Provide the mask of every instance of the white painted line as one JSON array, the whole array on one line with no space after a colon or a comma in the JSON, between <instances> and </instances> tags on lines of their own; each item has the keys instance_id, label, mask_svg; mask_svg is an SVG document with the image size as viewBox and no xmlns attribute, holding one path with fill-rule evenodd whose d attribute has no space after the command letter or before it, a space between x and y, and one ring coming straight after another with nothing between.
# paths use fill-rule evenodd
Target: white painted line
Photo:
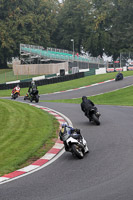
<instances>
[{"instance_id":1,"label":"white painted line","mask_svg":"<svg viewBox=\"0 0 133 200\"><path fill-rule=\"evenodd\" d=\"M70 92L68 91L73 91L73 89L70 89L66 91Z\"/></svg>"},{"instance_id":2,"label":"white painted line","mask_svg":"<svg viewBox=\"0 0 133 200\"><path fill-rule=\"evenodd\" d=\"M58 149L62 149L64 146L64 144L59 143L55 143L55 146L54 144L53 148Z\"/></svg>"},{"instance_id":3,"label":"white painted line","mask_svg":"<svg viewBox=\"0 0 133 200\"><path fill-rule=\"evenodd\" d=\"M40 159L44 159L49 160L53 158L56 154L51 153L47 153Z\"/></svg>"},{"instance_id":4,"label":"white painted line","mask_svg":"<svg viewBox=\"0 0 133 200\"><path fill-rule=\"evenodd\" d=\"M39 167L38 165L30 165L28 166L18 170L16 171L28 172L33 170Z\"/></svg>"},{"instance_id":5,"label":"white painted line","mask_svg":"<svg viewBox=\"0 0 133 200\"><path fill-rule=\"evenodd\" d=\"M95 84L90 85L92 86L100 85L97 83Z\"/></svg>"},{"instance_id":6,"label":"white painted line","mask_svg":"<svg viewBox=\"0 0 133 200\"><path fill-rule=\"evenodd\" d=\"M78 89L83 89L87 87L81 87Z\"/></svg>"},{"instance_id":7,"label":"white painted line","mask_svg":"<svg viewBox=\"0 0 133 200\"><path fill-rule=\"evenodd\" d=\"M53 112L48 112L51 114L55 116L57 116L59 115Z\"/></svg>"},{"instance_id":8,"label":"white painted line","mask_svg":"<svg viewBox=\"0 0 133 200\"><path fill-rule=\"evenodd\" d=\"M4 181L10 179L5 177L0 177L0 182Z\"/></svg>"},{"instance_id":9,"label":"white painted line","mask_svg":"<svg viewBox=\"0 0 133 200\"><path fill-rule=\"evenodd\" d=\"M104 81L105 83L110 82L115 80L113 79L114 80L110 80Z\"/></svg>"},{"instance_id":10,"label":"white painted line","mask_svg":"<svg viewBox=\"0 0 133 200\"><path fill-rule=\"evenodd\" d=\"M56 119L62 119L63 121L63 118L61 117L56 117Z\"/></svg>"}]
</instances>

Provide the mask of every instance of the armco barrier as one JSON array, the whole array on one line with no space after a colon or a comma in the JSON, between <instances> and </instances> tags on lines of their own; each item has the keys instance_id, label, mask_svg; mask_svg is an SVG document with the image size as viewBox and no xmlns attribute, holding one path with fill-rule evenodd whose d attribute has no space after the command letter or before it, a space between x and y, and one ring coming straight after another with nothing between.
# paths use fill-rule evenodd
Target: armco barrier
<instances>
[{"instance_id":1,"label":"armco barrier","mask_svg":"<svg viewBox=\"0 0 133 200\"><path fill-rule=\"evenodd\" d=\"M80 78L84 77L84 72L78 72L80 73L65 75L67 76L61 76L48 79L46 79L35 81L36 85L38 86L50 84L55 83L67 81ZM0 90L13 89L16 85L16 83L11 83L13 84L0 84ZM29 86L31 82L29 81L27 82L20 82L19 84L20 88L24 88L29 87Z\"/></svg>"},{"instance_id":2,"label":"armco barrier","mask_svg":"<svg viewBox=\"0 0 133 200\"><path fill-rule=\"evenodd\" d=\"M19 81L21 82L31 82L32 80L32 78L27 79L21 80Z\"/></svg>"}]
</instances>

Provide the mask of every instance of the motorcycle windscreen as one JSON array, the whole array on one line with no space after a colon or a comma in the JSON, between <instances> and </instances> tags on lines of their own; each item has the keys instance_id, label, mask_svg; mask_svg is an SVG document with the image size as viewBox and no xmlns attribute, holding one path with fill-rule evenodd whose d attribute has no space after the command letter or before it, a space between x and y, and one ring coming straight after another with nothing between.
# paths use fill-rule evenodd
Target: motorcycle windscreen
<instances>
[{"instance_id":1,"label":"motorcycle windscreen","mask_svg":"<svg viewBox=\"0 0 133 200\"><path fill-rule=\"evenodd\" d=\"M62 134L61 135L62 141L66 141L69 137L69 133L68 135L66 128L67 127L61 129L61 131Z\"/></svg>"}]
</instances>

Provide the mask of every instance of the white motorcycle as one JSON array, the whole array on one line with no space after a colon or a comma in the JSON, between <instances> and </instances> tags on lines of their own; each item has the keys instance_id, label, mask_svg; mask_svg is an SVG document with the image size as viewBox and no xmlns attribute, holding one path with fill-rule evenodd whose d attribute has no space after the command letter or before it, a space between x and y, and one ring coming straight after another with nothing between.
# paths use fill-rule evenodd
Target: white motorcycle
<instances>
[{"instance_id":1,"label":"white motorcycle","mask_svg":"<svg viewBox=\"0 0 133 200\"><path fill-rule=\"evenodd\" d=\"M81 135L76 133L76 132L72 134L69 134L70 129L69 127L65 127L61 129L59 135L60 135L60 139L62 140L64 144L65 150L72 153L72 154L80 159L82 159L84 157L85 153L88 153L89 152L86 141Z\"/></svg>"}]
</instances>

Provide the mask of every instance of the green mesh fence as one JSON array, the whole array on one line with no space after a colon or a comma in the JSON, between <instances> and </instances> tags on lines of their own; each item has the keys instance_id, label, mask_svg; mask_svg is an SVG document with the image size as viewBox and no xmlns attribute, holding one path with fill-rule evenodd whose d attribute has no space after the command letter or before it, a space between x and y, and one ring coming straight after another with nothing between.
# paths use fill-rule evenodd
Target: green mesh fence
<instances>
[{"instance_id":1,"label":"green mesh fence","mask_svg":"<svg viewBox=\"0 0 133 200\"><path fill-rule=\"evenodd\" d=\"M32 75L14 75L13 70L7 71L9 70L5 71L7 70L1 71L0 69L0 84L12 81L20 80L24 80L22 81L26 80L24 79L28 80L26 79L31 80L32 77L35 77ZM36 74L35 76L37 76Z\"/></svg>"},{"instance_id":2,"label":"green mesh fence","mask_svg":"<svg viewBox=\"0 0 133 200\"><path fill-rule=\"evenodd\" d=\"M95 75L95 69L91 68L93 69L90 69L90 71L84 72L84 76L88 76Z\"/></svg>"},{"instance_id":3,"label":"green mesh fence","mask_svg":"<svg viewBox=\"0 0 133 200\"><path fill-rule=\"evenodd\" d=\"M85 58L81 56L76 56L76 54L73 58L73 55L68 53L58 52L52 51L48 51L40 49L29 48L25 47L21 47L21 51L22 51L36 55L37 55L51 59L55 59L69 61L87 62L90 63L88 62L103 64L103 60L98 59L90 57L91 58Z\"/></svg>"}]
</instances>

